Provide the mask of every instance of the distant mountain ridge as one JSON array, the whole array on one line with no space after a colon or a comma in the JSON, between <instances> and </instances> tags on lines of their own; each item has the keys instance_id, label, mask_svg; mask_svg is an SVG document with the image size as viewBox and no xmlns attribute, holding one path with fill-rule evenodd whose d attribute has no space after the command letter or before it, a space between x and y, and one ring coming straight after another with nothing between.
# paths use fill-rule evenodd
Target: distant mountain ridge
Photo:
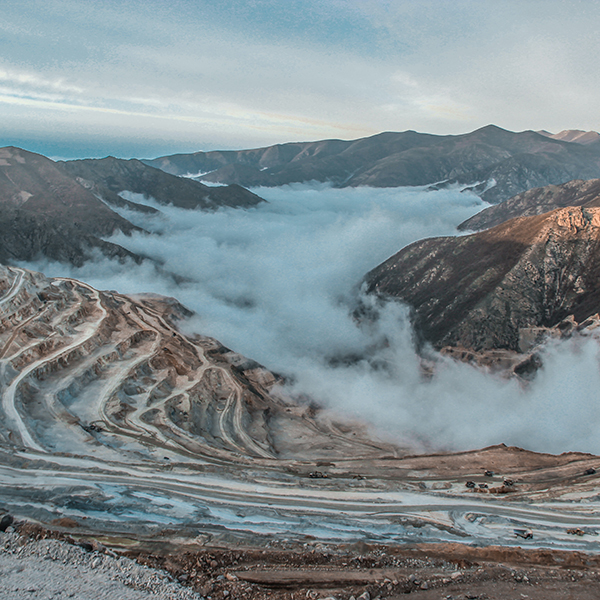
<instances>
[{"instance_id":1,"label":"distant mountain ridge","mask_svg":"<svg viewBox=\"0 0 600 600\"><path fill-rule=\"evenodd\" d=\"M515 133L490 125L467 134L443 136L406 131L400 133L388 132L352 141L334 140L281 144L263 148L235 151L218 151L166 156L143 162L172 174L194 176L199 180L248 186L278 186L296 182L318 181L331 183L338 187L355 186L385 187L447 185L456 184L471 187L487 201L496 204L525 190L550 184L559 184L574 179L600 178L600 144L576 144L531 131Z\"/></svg>"},{"instance_id":2,"label":"distant mountain ridge","mask_svg":"<svg viewBox=\"0 0 600 600\"><path fill-rule=\"evenodd\" d=\"M600 142L600 134L595 131L571 130L564 130L556 134L553 134L545 130L541 130L537 132L551 138L564 141L577 143L585 145Z\"/></svg>"},{"instance_id":3,"label":"distant mountain ridge","mask_svg":"<svg viewBox=\"0 0 600 600\"><path fill-rule=\"evenodd\" d=\"M100 194L103 187L116 194L125 191L141 194L148 198L152 198L160 204L171 204L180 208L212 210L225 206L243 208L254 206L263 201L260 197L238 185L215 187L209 187L197 181L175 176L147 165L136 159L127 160L109 157L102 159L91 159L75 160L57 163L58 167L71 176L78 179L81 183L90 182L100 187Z\"/></svg>"},{"instance_id":4,"label":"distant mountain ridge","mask_svg":"<svg viewBox=\"0 0 600 600\"><path fill-rule=\"evenodd\" d=\"M214 210L222 206L251 208L264 200L239 186L211 188L197 182L173 176L135 160L129 161L112 158L57 163L41 155L13 147L0 148L0 263L11 264L17 261L29 261L45 258L80 266L97 251L111 258L142 260L121 246L101 239L120 231L126 234L144 231L112 210L110 206L150 213L159 213L157 209L122 198L119 193L125 191L135 192L164 204L172 204L185 208Z\"/></svg>"}]
</instances>

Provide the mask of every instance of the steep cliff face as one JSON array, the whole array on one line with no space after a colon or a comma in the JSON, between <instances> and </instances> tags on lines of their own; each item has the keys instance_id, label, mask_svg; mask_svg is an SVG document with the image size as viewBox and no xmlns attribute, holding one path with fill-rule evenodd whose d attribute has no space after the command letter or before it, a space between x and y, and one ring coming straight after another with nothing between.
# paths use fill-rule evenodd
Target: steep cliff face
<instances>
[{"instance_id":1,"label":"steep cliff face","mask_svg":"<svg viewBox=\"0 0 600 600\"><path fill-rule=\"evenodd\" d=\"M570 208L556 210L540 216L514 219L487 231L467 236L427 239L408 246L373 270L366 277L368 292L407 302L414 310L414 323L418 332L436 347L459 346L475 350L506 349L517 351L522 348L533 327L555 327L572 314L578 324L600 311L600 208Z\"/></svg>"},{"instance_id":2,"label":"steep cliff face","mask_svg":"<svg viewBox=\"0 0 600 600\"><path fill-rule=\"evenodd\" d=\"M486 209L459 225L458 230L481 230L496 226L512 218L537 215L545 213L559 208L571 206L579 206L591 208L600 206L600 178L590 180L575 180L559 185L551 185L526 191L502 203Z\"/></svg>"}]
</instances>

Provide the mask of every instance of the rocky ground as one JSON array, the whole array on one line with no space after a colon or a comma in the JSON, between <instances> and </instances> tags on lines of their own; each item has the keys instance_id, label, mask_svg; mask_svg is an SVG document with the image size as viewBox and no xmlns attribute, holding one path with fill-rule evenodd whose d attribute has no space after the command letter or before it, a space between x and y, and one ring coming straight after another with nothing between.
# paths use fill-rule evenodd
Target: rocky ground
<instances>
[{"instance_id":1,"label":"rocky ground","mask_svg":"<svg viewBox=\"0 0 600 600\"><path fill-rule=\"evenodd\" d=\"M581 332L596 324L600 295L598 287L600 232L600 208L567 207L540 215L511 220L483 232L461 237L428 238L409 245L374 269L366 277L367 291L383 298L404 301L413 308L413 324L421 337L439 349L447 346L475 351L506 350L525 355L536 349L544 330L557 327L566 333Z\"/></svg>"},{"instance_id":2,"label":"rocky ground","mask_svg":"<svg viewBox=\"0 0 600 600\"><path fill-rule=\"evenodd\" d=\"M83 544L79 546L54 539L46 539L40 534L32 537L22 536L15 532L0 534L0 598L10 600L69 598L76 600L120 600L165 599L197 600L200 596L189 588L184 588L168 574L139 564L131 559L116 555L110 551L97 545L93 547Z\"/></svg>"},{"instance_id":3,"label":"rocky ground","mask_svg":"<svg viewBox=\"0 0 600 600\"><path fill-rule=\"evenodd\" d=\"M368 545L363 543L327 545L312 541L286 549L274 541L269 548L247 547L188 549L177 550L167 545L155 545L152 551L115 552L93 538L77 539L24 522L17 522L0 536L0 598L8 600L73 598L77 600L121 600L162 599L175 600L224 599L294 600L300 598L350 600L392 599L411 594L420 599L471 600L530 599L534 600L597 599L600 582L600 560L597 556L557 551L494 547L481 548L454 544L434 544L391 546Z\"/></svg>"},{"instance_id":4,"label":"rocky ground","mask_svg":"<svg viewBox=\"0 0 600 600\"><path fill-rule=\"evenodd\" d=\"M100 291L70 279L53 279L18 268L0 268L0 382L3 386L0 417L0 532L0 599L45 598L172 598L310 600L334 597L338 600L392 598L411 592L422 598L579 598L598 598L598 536L600 532L600 458L585 453L539 454L501 445L467 452L411 455L408 450L375 439L364 427L342 421L310 405L276 393L277 376L206 337L187 337L175 327L186 311L172 300L150 296L131 297Z\"/></svg>"}]
</instances>

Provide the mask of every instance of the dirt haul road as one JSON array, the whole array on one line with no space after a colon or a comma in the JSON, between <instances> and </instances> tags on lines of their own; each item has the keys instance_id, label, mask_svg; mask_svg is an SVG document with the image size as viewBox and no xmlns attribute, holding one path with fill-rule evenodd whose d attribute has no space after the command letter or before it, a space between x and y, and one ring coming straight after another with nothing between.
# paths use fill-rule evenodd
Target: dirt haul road
<instances>
[{"instance_id":1,"label":"dirt haul road","mask_svg":"<svg viewBox=\"0 0 600 600\"><path fill-rule=\"evenodd\" d=\"M0 299L0 381L2 397L0 420L0 508L18 517L76 536L106 537L113 548L126 547L137 553L154 546L162 557L165 548L201 550L218 546L270 548L275 543L298 549L305 558L312 552L303 545L314 541L338 548L356 542L379 545L437 543L578 551L595 555L600 528L599 459L585 454L542 455L502 446L464 453L411 456L408 450L377 440L362 427L282 394L276 376L210 338L184 336L175 325L186 311L173 300L149 296L131 297L96 290L71 279L51 279L25 270L0 267L4 292ZM68 531L55 524L69 522Z\"/></svg>"}]
</instances>

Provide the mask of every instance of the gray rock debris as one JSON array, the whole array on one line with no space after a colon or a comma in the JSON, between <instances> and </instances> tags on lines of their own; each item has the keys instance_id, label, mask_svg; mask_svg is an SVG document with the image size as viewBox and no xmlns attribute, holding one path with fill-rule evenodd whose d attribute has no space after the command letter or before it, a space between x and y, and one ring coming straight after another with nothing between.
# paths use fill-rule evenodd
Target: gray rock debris
<instances>
[{"instance_id":1,"label":"gray rock debris","mask_svg":"<svg viewBox=\"0 0 600 600\"><path fill-rule=\"evenodd\" d=\"M28 540L15 533L0 533L0 600L19 600L54 597L69 598L76 600L113 600L117 598L121 600L203 600L202 596L174 582L167 573L143 566L130 559L122 557L116 558L96 552L87 552L79 547L55 540Z\"/></svg>"}]
</instances>

